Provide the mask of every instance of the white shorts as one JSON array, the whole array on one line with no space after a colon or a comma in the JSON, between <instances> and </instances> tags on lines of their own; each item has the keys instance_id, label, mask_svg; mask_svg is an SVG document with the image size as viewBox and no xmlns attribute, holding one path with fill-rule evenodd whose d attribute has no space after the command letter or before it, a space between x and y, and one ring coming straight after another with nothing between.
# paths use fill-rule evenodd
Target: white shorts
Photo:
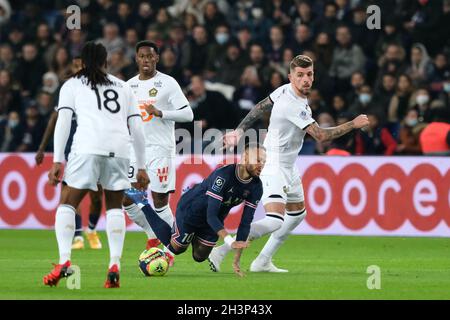
<instances>
[{"instance_id":1,"label":"white shorts","mask_svg":"<svg viewBox=\"0 0 450 320\"><path fill-rule=\"evenodd\" d=\"M94 191L98 191L97 184L101 184L104 190L117 191L128 189L131 185L127 177L127 172L129 165L129 160L124 158L111 157L88 154L76 154L71 152L68 158L68 162L65 171L63 181L71 187L78 189L89 189Z\"/></svg>"},{"instance_id":2,"label":"white shorts","mask_svg":"<svg viewBox=\"0 0 450 320\"><path fill-rule=\"evenodd\" d=\"M145 166L150 180L150 187L151 191L158 193L172 193L175 191L176 175L176 168L174 162L174 158L170 157L162 157L158 158L147 159ZM128 174L129 181L132 183L136 183L137 182L136 178L137 170L135 161L132 159L130 163Z\"/></svg>"},{"instance_id":3,"label":"white shorts","mask_svg":"<svg viewBox=\"0 0 450 320\"><path fill-rule=\"evenodd\" d=\"M270 165L266 165L261 173L260 177L263 184L263 190L262 201L263 205L271 202L286 203L296 203L304 201L304 194L301 179L297 167L292 167L290 168Z\"/></svg>"}]
</instances>

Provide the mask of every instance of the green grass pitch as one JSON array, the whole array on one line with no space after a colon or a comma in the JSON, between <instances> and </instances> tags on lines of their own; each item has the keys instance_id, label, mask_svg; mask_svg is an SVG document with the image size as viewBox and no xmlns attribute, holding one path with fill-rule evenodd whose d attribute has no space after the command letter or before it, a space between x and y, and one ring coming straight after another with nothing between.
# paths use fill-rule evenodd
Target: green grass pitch
<instances>
[{"instance_id":1,"label":"green grass pitch","mask_svg":"<svg viewBox=\"0 0 450 320\"><path fill-rule=\"evenodd\" d=\"M42 282L42 276L50 271L52 262L57 262L57 247L54 231L0 230L0 299L184 299L191 300L214 299L450 299L450 239L440 238L358 237L328 236L291 236L273 259L277 266L291 270L288 274L246 273L245 278L239 278L232 273L231 256L227 257L220 273L211 273L207 262L197 263L192 260L190 250L177 258L175 265L164 278L144 277L137 268L137 259L145 243L144 233L127 232L122 262L121 289L103 289L109 254L105 233L100 233L104 248L96 251L87 248L72 252L72 263L81 267L81 290L69 290L66 286L66 280L62 280L56 288L45 287ZM371 290L367 289L367 268L372 264L381 268L381 290ZM252 260L265 243L266 237L252 243L250 248L245 251L242 258L242 268L247 271Z\"/></svg>"}]
</instances>

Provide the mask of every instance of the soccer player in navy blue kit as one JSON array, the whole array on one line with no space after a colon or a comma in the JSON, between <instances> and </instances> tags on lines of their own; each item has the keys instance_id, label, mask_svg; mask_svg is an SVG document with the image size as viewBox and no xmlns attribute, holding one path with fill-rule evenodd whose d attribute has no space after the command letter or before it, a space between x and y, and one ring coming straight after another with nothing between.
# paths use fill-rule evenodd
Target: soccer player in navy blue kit
<instances>
[{"instance_id":1,"label":"soccer player in navy blue kit","mask_svg":"<svg viewBox=\"0 0 450 320\"><path fill-rule=\"evenodd\" d=\"M247 240L254 213L263 192L262 185L259 176L265 163L266 156L264 147L255 144L245 145L245 147L239 163L225 166L214 170L202 183L198 184L182 195L178 203L174 225L171 226L158 216L154 210L148 203L144 192L132 188L125 193L130 199L139 204L153 230L160 241L175 255L185 252L191 242L193 247L193 259L198 262L206 260L219 237L224 239L236 252L233 264L233 268L236 274L243 275L240 269L240 257L243 249L248 246ZM242 203L245 205L237 233L236 240L229 235L224 226L224 220L232 208Z\"/></svg>"}]
</instances>

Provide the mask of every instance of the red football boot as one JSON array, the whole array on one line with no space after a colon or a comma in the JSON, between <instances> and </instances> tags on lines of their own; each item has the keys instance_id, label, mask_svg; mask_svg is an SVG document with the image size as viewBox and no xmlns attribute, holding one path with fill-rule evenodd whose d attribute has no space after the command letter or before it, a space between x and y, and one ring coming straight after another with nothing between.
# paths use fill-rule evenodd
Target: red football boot
<instances>
[{"instance_id":1,"label":"red football boot","mask_svg":"<svg viewBox=\"0 0 450 320\"><path fill-rule=\"evenodd\" d=\"M172 267L174 264L174 259L175 261L174 255L173 255L168 251L166 251L164 252L169 264L169 267Z\"/></svg>"},{"instance_id":2,"label":"red football boot","mask_svg":"<svg viewBox=\"0 0 450 320\"><path fill-rule=\"evenodd\" d=\"M120 287L119 278L119 269L116 263L108 270L107 278L104 285L105 288L118 288Z\"/></svg>"},{"instance_id":3,"label":"red football boot","mask_svg":"<svg viewBox=\"0 0 450 320\"><path fill-rule=\"evenodd\" d=\"M72 265L71 264L69 260L68 260L63 264L53 264L54 266L53 270L43 278L43 281L45 285L52 286L56 286L61 278L67 277L71 275L73 271L68 268Z\"/></svg>"},{"instance_id":4,"label":"red football boot","mask_svg":"<svg viewBox=\"0 0 450 320\"><path fill-rule=\"evenodd\" d=\"M155 238L153 239L149 239L147 240L146 249L147 250L154 247L158 247L160 244L161 243L159 239Z\"/></svg>"}]
</instances>

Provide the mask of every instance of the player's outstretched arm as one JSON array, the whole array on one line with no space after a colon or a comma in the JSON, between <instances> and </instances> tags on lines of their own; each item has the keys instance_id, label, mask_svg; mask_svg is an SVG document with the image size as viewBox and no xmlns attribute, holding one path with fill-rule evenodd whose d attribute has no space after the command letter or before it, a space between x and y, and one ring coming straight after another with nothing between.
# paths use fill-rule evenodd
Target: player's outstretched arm
<instances>
[{"instance_id":1,"label":"player's outstretched arm","mask_svg":"<svg viewBox=\"0 0 450 320\"><path fill-rule=\"evenodd\" d=\"M235 130L224 135L223 140L223 147L228 148L233 147L237 145L239 140L242 136L246 130L247 130L258 120L262 118L264 114L271 112L274 104L269 96L257 103L253 108L247 115L240 123Z\"/></svg>"},{"instance_id":2,"label":"player's outstretched arm","mask_svg":"<svg viewBox=\"0 0 450 320\"><path fill-rule=\"evenodd\" d=\"M56 186L61 180L61 168L62 164L65 159L64 152L65 147L70 134L70 130L71 122L73 111L71 108L66 107L60 108L55 127L54 134L54 144L53 165L48 175L50 185Z\"/></svg>"},{"instance_id":3,"label":"player's outstretched arm","mask_svg":"<svg viewBox=\"0 0 450 320\"><path fill-rule=\"evenodd\" d=\"M368 119L366 115L360 115L352 120L336 127L324 128L319 127L318 124L314 122L305 129L307 133L311 135L314 139L320 142L323 142L332 140L342 136L355 129L365 128L369 123Z\"/></svg>"},{"instance_id":4,"label":"player's outstretched arm","mask_svg":"<svg viewBox=\"0 0 450 320\"><path fill-rule=\"evenodd\" d=\"M58 112L54 111L51 115L47 126L35 157L36 164L38 165L42 164L44 156L44 151L48 144L50 139L54 132L56 123L58 116Z\"/></svg>"}]
</instances>

